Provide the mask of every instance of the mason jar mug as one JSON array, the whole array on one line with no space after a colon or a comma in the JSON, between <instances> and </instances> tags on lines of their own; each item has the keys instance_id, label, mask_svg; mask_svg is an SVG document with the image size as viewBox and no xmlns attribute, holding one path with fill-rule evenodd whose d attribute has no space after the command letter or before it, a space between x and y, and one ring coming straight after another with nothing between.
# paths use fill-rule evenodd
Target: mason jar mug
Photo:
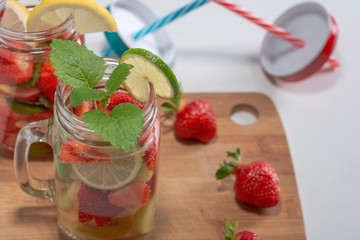
<instances>
[{"instance_id":1,"label":"mason jar mug","mask_svg":"<svg viewBox=\"0 0 360 240\"><path fill-rule=\"evenodd\" d=\"M20 130L15 149L15 168L16 176L19 186L27 193L34 196L55 201L56 205L58 226L61 232L72 239L120 239L141 236L150 232L154 225L154 221L156 197L156 180L158 165L157 159L160 139L160 126L153 86L150 84L146 103L137 105L144 110L144 123L142 132L135 146L130 151L125 152L121 149L116 149L107 141L88 128L79 115L78 109L74 109L69 101L70 87L59 84L56 94L54 105L54 116L49 119L30 123ZM27 158L29 146L35 142L46 142L52 146L54 155L55 179L51 180L39 180L29 175ZM102 89L111 72L118 64L118 60L106 58L107 73L97 87ZM123 88L118 91L127 94Z\"/></svg>"},{"instance_id":2,"label":"mason jar mug","mask_svg":"<svg viewBox=\"0 0 360 240\"><path fill-rule=\"evenodd\" d=\"M46 119L52 116L52 112L55 91L57 83L57 78L54 74L51 65L49 53L50 49L49 45L54 38L65 39L76 41L80 44L83 44L83 37L74 30L72 18L70 16L66 21L54 28L40 32L21 32L9 29L4 26L0 25L0 107L1 111L0 118L0 145L4 146L6 149L13 150L18 131L29 122ZM0 20L4 15L6 0L0 0ZM29 10L34 6L28 6ZM33 145L32 150L36 150Z\"/></svg>"}]
</instances>

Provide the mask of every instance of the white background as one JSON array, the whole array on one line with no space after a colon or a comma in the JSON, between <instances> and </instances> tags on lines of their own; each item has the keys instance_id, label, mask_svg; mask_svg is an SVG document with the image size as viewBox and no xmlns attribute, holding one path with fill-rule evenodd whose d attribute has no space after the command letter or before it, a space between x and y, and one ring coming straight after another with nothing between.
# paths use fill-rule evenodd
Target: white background
<instances>
[{"instance_id":1,"label":"white background","mask_svg":"<svg viewBox=\"0 0 360 240\"><path fill-rule=\"evenodd\" d=\"M172 23L166 27L176 47L177 57L173 70L181 82L185 92L260 92L269 96L277 107L285 129L296 174L304 217L307 239L311 240L360 239L360 140L360 64L359 53L360 35L359 31L360 17L360 1L318 0L337 21L340 31L338 42L334 55L341 60L341 68L335 72L319 73L308 79L294 83L272 83L264 76L259 63L259 52L266 31L213 3L207 4ZM239 4L273 22L283 11L303 1L298 0L234 0ZM159 16L163 16L191 1L189 0L141 0ZM86 35L86 45L100 55L108 45L102 33ZM97 0L102 6L109 5L110 0Z\"/></svg>"}]
</instances>

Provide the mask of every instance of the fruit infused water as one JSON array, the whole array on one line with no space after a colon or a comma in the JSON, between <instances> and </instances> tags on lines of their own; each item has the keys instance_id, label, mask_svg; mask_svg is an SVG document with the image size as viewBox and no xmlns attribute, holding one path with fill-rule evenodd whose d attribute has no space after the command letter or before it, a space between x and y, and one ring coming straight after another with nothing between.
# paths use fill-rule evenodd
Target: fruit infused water
<instances>
[{"instance_id":1,"label":"fruit infused water","mask_svg":"<svg viewBox=\"0 0 360 240\"><path fill-rule=\"evenodd\" d=\"M156 185L158 166L158 155L160 139L160 124L155 95L170 99L177 97L179 88L176 77L171 70L159 57L144 49L128 49L120 59L100 58L85 47L71 41L54 39L51 44L50 59L60 82L55 96L54 119L32 124L46 132L44 140L53 147L55 166L55 192L41 192L38 196L49 199L55 197L58 215L58 225L61 232L72 239L118 239L138 237L150 232L154 226L156 198ZM21 130L17 145L16 153L21 155L21 148L32 140L27 141L22 147L23 139L31 135L22 133L35 129L29 125ZM23 167L18 162L23 158L16 157L16 169ZM50 124L52 130L46 130ZM22 176L17 175L17 180Z\"/></svg>"},{"instance_id":2,"label":"fruit infused water","mask_svg":"<svg viewBox=\"0 0 360 240\"><path fill-rule=\"evenodd\" d=\"M150 123L137 140L139 144L128 152L109 146L95 146L90 143L84 143L59 134L61 144L58 150L58 156L55 160L56 170L55 184L56 188L56 201L58 213L58 223L61 230L67 235L76 239L119 239L131 236L140 236L150 232L154 226L156 195L157 160L160 136L160 124L153 103L144 104L137 101L127 92L120 90L111 95L105 110L109 112L118 104L127 102L135 104L148 113L146 117ZM94 102L85 102L76 108L72 107L71 111L80 118L84 112L94 109ZM92 136L96 140L99 136Z\"/></svg>"},{"instance_id":3,"label":"fruit infused water","mask_svg":"<svg viewBox=\"0 0 360 240\"><path fill-rule=\"evenodd\" d=\"M53 115L53 106L55 90L58 83L58 77L54 75L49 53L50 49L49 45L53 39L67 39L83 44L83 34L90 32L103 31L116 31L115 22L111 15L94 1L73 0L71 8L67 7L65 1L50 0L41 2L39 5L26 7L15 0L0 1L0 106L3 111L0 117L0 144L9 150L13 150L17 134L22 127L31 122L49 118ZM96 25L84 26L83 22L92 17L102 23ZM81 16L76 15L76 9L82 9L86 7L87 11L83 11ZM42 147L36 151L43 154L46 149ZM32 150L34 154L36 150L33 145Z\"/></svg>"}]
</instances>

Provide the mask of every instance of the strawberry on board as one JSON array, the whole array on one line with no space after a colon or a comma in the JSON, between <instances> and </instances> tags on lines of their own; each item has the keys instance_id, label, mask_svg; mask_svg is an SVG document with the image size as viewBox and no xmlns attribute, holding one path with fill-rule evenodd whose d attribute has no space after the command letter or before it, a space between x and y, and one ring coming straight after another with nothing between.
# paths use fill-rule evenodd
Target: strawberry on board
<instances>
[{"instance_id":1,"label":"strawberry on board","mask_svg":"<svg viewBox=\"0 0 360 240\"><path fill-rule=\"evenodd\" d=\"M52 67L52 62L46 62L42 64L40 73L38 81L38 86L41 92L49 99L53 102L54 102L54 98L56 89L58 82L57 76L55 75L54 74L54 70Z\"/></svg>"},{"instance_id":2,"label":"strawberry on board","mask_svg":"<svg viewBox=\"0 0 360 240\"><path fill-rule=\"evenodd\" d=\"M236 178L234 186L234 190L237 198L241 201L250 205L262 208L272 207L278 204L280 199L280 189L278 176L275 170L268 162L262 161L258 161L247 164L240 163L242 153L239 148L234 152L227 152L227 155L237 160L236 161L226 162L216 171L216 179L222 179L231 174L235 174Z\"/></svg>"},{"instance_id":3,"label":"strawberry on board","mask_svg":"<svg viewBox=\"0 0 360 240\"><path fill-rule=\"evenodd\" d=\"M217 126L216 119L214 113L210 104L207 100L199 98L187 103L178 111L174 125L174 130L176 135L182 138L187 139L196 139L201 142L206 143L213 139L216 135L217 130ZM173 111L174 106L168 102L161 105L169 112ZM175 105L178 105L178 101L174 101Z\"/></svg>"},{"instance_id":4,"label":"strawberry on board","mask_svg":"<svg viewBox=\"0 0 360 240\"><path fill-rule=\"evenodd\" d=\"M31 60L25 60L21 54L16 52L5 49L0 49L0 84L16 85L23 84L30 81L33 77L33 71L34 65Z\"/></svg>"},{"instance_id":5,"label":"strawberry on board","mask_svg":"<svg viewBox=\"0 0 360 240\"><path fill-rule=\"evenodd\" d=\"M225 222L226 234L224 235L224 239L227 240L261 240L261 238L259 236L252 232L248 231L244 231L238 232L239 222L236 222L236 224L234 228L229 221L229 220L226 219Z\"/></svg>"}]
</instances>

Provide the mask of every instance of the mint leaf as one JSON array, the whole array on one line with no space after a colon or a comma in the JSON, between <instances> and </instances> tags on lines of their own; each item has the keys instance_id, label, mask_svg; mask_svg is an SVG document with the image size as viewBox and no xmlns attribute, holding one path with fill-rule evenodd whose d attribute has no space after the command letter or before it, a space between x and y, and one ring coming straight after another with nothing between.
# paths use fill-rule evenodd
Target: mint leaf
<instances>
[{"instance_id":1,"label":"mint leaf","mask_svg":"<svg viewBox=\"0 0 360 240\"><path fill-rule=\"evenodd\" d=\"M54 74L62 81L67 85L69 85L72 87L85 87L92 88L96 86L99 81L103 78L106 68L104 65L105 61L86 48L86 46L80 45L78 43L68 40L53 39L52 43L50 45L52 49L50 51L50 59L53 63L52 67L55 69Z\"/></svg>"},{"instance_id":2,"label":"mint leaf","mask_svg":"<svg viewBox=\"0 0 360 240\"><path fill-rule=\"evenodd\" d=\"M134 68L133 67L133 66L129 64L123 63L124 64L119 64L114 70L111 75L108 81L106 82L105 87L109 96L116 92L120 86L120 85L126 78L130 73L130 69Z\"/></svg>"},{"instance_id":3,"label":"mint leaf","mask_svg":"<svg viewBox=\"0 0 360 240\"><path fill-rule=\"evenodd\" d=\"M48 109L40 105L36 105L18 101L11 98L6 98L7 103L10 108L16 113L30 115L37 113L41 113L47 111L48 111Z\"/></svg>"},{"instance_id":4,"label":"mint leaf","mask_svg":"<svg viewBox=\"0 0 360 240\"><path fill-rule=\"evenodd\" d=\"M100 101L106 98L107 98L107 96L105 92L103 90L93 89L81 87L82 88L74 88L71 90L70 101L74 107L78 107L82 102L87 101Z\"/></svg>"},{"instance_id":5,"label":"mint leaf","mask_svg":"<svg viewBox=\"0 0 360 240\"><path fill-rule=\"evenodd\" d=\"M104 140L108 140L116 148L121 148L127 153L131 148L133 146L137 144L137 139L140 135L143 128L144 120L144 114L142 110L134 104L128 103L121 103L112 110L108 117L102 110L94 110L84 113L83 118L84 122L89 125L89 128L95 131L99 135L103 136Z\"/></svg>"}]
</instances>

